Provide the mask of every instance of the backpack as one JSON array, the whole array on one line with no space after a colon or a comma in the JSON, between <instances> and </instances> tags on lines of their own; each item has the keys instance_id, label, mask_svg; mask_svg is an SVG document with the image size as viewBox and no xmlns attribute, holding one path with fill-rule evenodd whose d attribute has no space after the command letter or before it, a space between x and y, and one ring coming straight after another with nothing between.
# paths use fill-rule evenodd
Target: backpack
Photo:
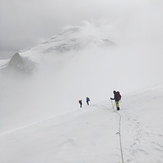
<instances>
[{"instance_id":1,"label":"backpack","mask_svg":"<svg viewBox=\"0 0 163 163\"><path fill-rule=\"evenodd\" d=\"M86 100L88 102L91 100L87 97Z\"/></svg>"},{"instance_id":2,"label":"backpack","mask_svg":"<svg viewBox=\"0 0 163 163\"><path fill-rule=\"evenodd\" d=\"M117 90L116 95L118 101L121 100L121 95L119 91L118 92Z\"/></svg>"}]
</instances>

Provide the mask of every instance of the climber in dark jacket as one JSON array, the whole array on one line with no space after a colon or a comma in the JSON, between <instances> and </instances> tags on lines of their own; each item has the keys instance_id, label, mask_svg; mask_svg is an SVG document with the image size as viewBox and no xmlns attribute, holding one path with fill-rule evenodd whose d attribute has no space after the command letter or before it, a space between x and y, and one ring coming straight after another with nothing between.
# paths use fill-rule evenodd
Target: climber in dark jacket
<instances>
[{"instance_id":1,"label":"climber in dark jacket","mask_svg":"<svg viewBox=\"0 0 163 163\"><path fill-rule=\"evenodd\" d=\"M86 97L86 102L88 106L90 101L89 97Z\"/></svg>"},{"instance_id":2,"label":"climber in dark jacket","mask_svg":"<svg viewBox=\"0 0 163 163\"><path fill-rule=\"evenodd\" d=\"M79 100L80 108L82 108L82 100Z\"/></svg>"},{"instance_id":3,"label":"climber in dark jacket","mask_svg":"<svg viewBox=\"0 0 163 163\"><path fill-rule=\"evenodd\" d=\"M119 104L120 98L121 100L121 96L119 92L120 91L114 91L116 90L113 91L114 97L115 98L110 98L111 100L115 100L115 102L117 110L120 110Z\"/></svg>"}]
</instances>

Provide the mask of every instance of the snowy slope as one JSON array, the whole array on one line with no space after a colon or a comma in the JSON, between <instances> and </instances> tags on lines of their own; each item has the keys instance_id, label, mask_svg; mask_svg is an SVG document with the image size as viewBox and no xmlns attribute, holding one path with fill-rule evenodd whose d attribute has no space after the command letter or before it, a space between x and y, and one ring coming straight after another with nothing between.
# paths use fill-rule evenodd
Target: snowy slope
<instances>
[{"instance_id":1,"label":"snowy slope","mask_svg":"<svg viewBox=\"0 0 163 163\"><path fill-rule=\"evenodd\" d=\"M128 98L124 99L123 103L123 107L127 109L125 109L125 114L123 114L122 128L124 128L124 130L122 130L122 135L126 135L123 137L124 145L124 151L126 151L126 161L130 162L129 159L132 162L136 162L140 163L147 162L151 163L154 162L163 162L163 125L162 127L163 121L162 111L163 107L162 103L163 97L163 85L158 85L154 87L149 89L138 91L128 95Z\"/></svg>"},{"instance_id":2,"label":"snowy slope","mask_svg":"<svg viewBox=\"0 0 163 163\"><path fill-rule=\"evenodd\" d=\"M119 136L117 133L121 127L122 146L124 162L127 163L163 163L163 116L162 112L163 104L162 105L163 97L163 85L156 87L142 90L123 95L121 103L121 109L118 113L113 110L111 103L109 99L103 102L90 105L91 106L86 106L82 109L77 109L73 111L55 117L6 132L0 134L0 154L1 152L0 162L7 163L15 162L20 163L24 162L29 163L86 163L118 163L122 162L120 148ZM119 127L119 119L121 115L121 122Z\"/></svg>"},{"instance_id":3,"label":"snowy slope","mask_svg":"<svg viewBox=\"0 0 163 163\"><path fill-rule=\"evenodd\" d=\"M90 97L92 103L97 103L108 98L114 89L119 90L123 93L121 94L163 82L162 70L163 69L162 58L162 51L159 49L154 49L153 47L137 46L112 46L116 44L116 42L111 42L114 35L110 28L89 23L83 26L68 27L58 34L45 42L27 51L16 54L10 60L6 62L6 69L1 69L0 74L0 133L14 128L23 126L67 112L75 110L79 107L78 102L79 99L85 100L86 96Z\"/></svg>"},{"instance_id":4,"label":"snowy slope","mask_svg":"<svg viewBox=\"0 0 163 163\"><path fill-rule=\"evenodd\" d=\"M101 77L97 75L103 75L106 73L100 74L101 69L107 69L104 67L99 68L103 63L103 59L99 62L101 58L96 51L100 48L108 48L112 47L113 43L107 39L107 37L95 32L92 33L93 29L85 27L68 27L60 33L49 40L27 51L15 54L8 62L6 68L1 70L0 75L1 83L0 81L1 113L0 115L1 123L0 131L4 131L43 119L69 111L77 106L78 106L78 98L85 98L85 95L97 94L96 92L100 93L103 90L95 90L96 82ZM100 101L102 97L99 93L98 98ZM83 91L88 85L91 85L87 89ZM92 97L95 101L98 97ZM93 74L95 70L97 74ZM92 59L97 56L97 59ZM96 52L96 54L92 53ZM94 89L94 91L90 90Z\"/></svg>"}]
</instances>

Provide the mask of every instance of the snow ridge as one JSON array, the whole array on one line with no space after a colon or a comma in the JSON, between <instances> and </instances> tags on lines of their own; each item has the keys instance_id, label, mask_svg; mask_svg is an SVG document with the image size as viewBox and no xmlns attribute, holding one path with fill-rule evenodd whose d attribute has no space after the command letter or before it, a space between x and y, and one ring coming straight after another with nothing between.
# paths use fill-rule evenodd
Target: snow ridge
<instances>
[{"instance_id":1,"label":"snow ridge","mask_svg":"<svg viewBox=\"0 0 163 163\"><path fill-rule=\"evenodd\" d=\"M57 117L17 130L0 134L0 144L1 142L0 152L2 153L1 162L15 162L19 163L24 161L29 162L39 162L41 163L46 162L50 163L54 162L61 163L79 162L92 163L97 163L104 162L102 163L112 162L116 163L120 162L121 158L118 136L116 133L119 131L119 113L121 116L121 130L122 142L124 158L124 162L129 163L143 163L162 162L163 144L163 134L162 125L163 119L162 114L162 103L160 103L163 98L163 89L153 89L136 94L123 95L123 100L121 103L121 109L116 115L109 100L88 106L84 106L84 109L79 109ZM141 97L143 103L136 102L134 104L133 101L137 101ZM145 100L147 95L151 99L150 102ZM151 116L154 118L151 124ZM159 107L154 107L157 103ZM146 107L148 108L148 113L145 108Z\"/></svg>"}]
</instances>

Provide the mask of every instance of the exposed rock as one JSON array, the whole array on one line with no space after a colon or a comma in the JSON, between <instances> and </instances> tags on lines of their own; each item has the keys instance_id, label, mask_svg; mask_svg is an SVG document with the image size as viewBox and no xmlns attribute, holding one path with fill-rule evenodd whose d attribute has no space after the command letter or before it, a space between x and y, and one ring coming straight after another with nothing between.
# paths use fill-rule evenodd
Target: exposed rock
<instances>
[{"instance_id":1,"label":"exposed rock","mask_svg":"<svg viewBox=\"0 0 163 163\"><path fill-rule=\"evenodd\" d=\"M16 53L11 59L9 63L8 64L7 68L10 69L12 69L19 72L28 73L32 72L35 66L35 63L29 60L28 58L20 56L19 53Z\"/></svg>"}]
</instances>

